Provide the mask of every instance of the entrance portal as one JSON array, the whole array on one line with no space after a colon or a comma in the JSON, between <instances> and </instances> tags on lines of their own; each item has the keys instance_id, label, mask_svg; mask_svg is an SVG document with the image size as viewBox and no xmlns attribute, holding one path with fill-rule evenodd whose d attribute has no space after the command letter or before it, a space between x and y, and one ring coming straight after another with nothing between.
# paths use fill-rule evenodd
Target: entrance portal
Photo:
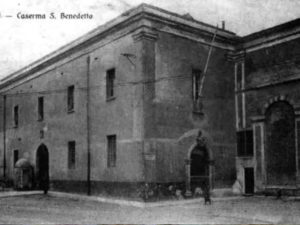
<instances>
[{"instance_id":1,"label":"entrance portal","mask_svg":"<svg viewBox=\"0 0 300 225\"><path fill-rule=\"evenodd\" d=\"M190 178L191 190L192 190L196 187L201 187L210 185L209 184L209 157L207 149L205 146L197 146L192 150L191 155L191 161L190 174Z\"/></svg>"},{"instance_id":2,"label":"entrance portal","mask_svg":"<svg viewBox=\"0 0 300 225\"><path fill-rule=\"evenodd\" d=\"M37 173L36 174L37 188L43 190L48 189L49 183L49 155L47 147L43 144L39 146L39 147L36 154L36 169Z\"/></svg>"},{"instance_id":3,"label":"entrance portal","mask_svg":"<svg viewBox=\"0 0 300 225\"><path fill-rule=\"evenodd\" d=\"M245 181L245 194L253 194L254 192L254 169L252 168L246 168L244 169L245 179L244 177Z\"/></svg>"},{"instance_id":4,"label":"entrance portal","mask_svg":"<svg viewBox=\"0 0 300 225\"><path fill-rule=\"evenodd\" d=\"M266 114L266 150L265 159L266 171L267 185L294 185L296 181L296 161L295 138L295 117L293 107L288 103L284 101L279 101L274 103L267 109Z\"/></svg>"}]
</instances>

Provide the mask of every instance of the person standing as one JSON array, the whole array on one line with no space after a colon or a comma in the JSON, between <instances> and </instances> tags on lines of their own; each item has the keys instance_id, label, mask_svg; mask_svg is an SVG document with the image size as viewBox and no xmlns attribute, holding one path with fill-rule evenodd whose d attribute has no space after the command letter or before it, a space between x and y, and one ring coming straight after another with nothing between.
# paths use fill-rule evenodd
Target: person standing
<instances>
[{"instance_id":1,"label":"person standing","mask_svg":"<svg viewBox=\"0 0 300 225\"><path fill-rule=\"evenodd\" d=\"M47 194L49 189L49 178L48 171L46 170L42 170L41 172L40 170L39 179L39 189L42 190L43 190L44 194Z\"/></svg>"},{"instance_id":2,"label":"person standing","mask_svg":"<svg viewBox=\"0 0 300 225\"><path fill-rule=\"evenodd\" d=\"M198 151L197 151L201 156L201 161L200 159L201 166L204 171L205 176L203 177L202 178L200 186L202 190L205 204L211 204L210 192L209 179L209 171L210 159L209 154L207 148L207 142L201 131L199 131L196 140L197 144L196 147Z\"/></svg>"}]
</instances>

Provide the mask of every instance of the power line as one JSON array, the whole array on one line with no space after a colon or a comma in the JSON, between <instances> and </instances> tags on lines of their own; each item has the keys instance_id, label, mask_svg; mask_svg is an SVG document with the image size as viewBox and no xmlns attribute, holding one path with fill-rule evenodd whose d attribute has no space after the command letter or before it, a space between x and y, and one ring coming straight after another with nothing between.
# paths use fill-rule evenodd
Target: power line
<instances>
[{"instance_id":1,"label":"power line","mask_svg":"<svg viewBox=\"0 0 300 225\"><path fill-rule=\"evenodd\" d=\"M191 77L186 75L180 75L178 76L166 77L162 77L152 80L131 81L129 82L119 82L114 84L114 88L130 86L133 86L143 84L150 84L155 83L172 80L178 79L179 80L184 80L191 79ZM47 90L37 91L29 91L23 92L25 91L20 91L17 93L10 93L6 94L2 93L1 95L12 96L16 96L35 95L39 94L42 95L60 93L65 93L67 89L67 86L66 88L60 89ZM105 85L93 85L95 86L90 86L89 90L97 89L102 87ZM78 86L76 89L84 91L88 90L87 89L87 87L82 87ZM103 80L103 79L98 82L104 82L107 80Z\"/></svg>"}]
</instances>

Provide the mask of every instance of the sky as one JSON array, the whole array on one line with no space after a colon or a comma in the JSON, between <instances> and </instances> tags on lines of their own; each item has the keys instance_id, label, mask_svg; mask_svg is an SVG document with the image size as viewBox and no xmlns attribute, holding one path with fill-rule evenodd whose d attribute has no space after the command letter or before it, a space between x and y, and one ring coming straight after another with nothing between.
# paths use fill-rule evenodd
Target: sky
<instances>
[{"instance_id":1,"label":"sky","mask_svg":"<svg viewBox=\"0 0 300 225\"><path fill-rule=\"evenodd\" d=\"M125 11L144 2L179 14L184 14L188 13L197 20L214 25L220 25L223 19L226 23L226 29L234 32L238 35L242 36L274 26L300 17L300 0L83 0L9 0L4 1L0 1L0 51L1 55L0 60L0 79L46 55L60 47L83 35L93 29L116 17ZM17 13L36 14L47 14L54 13L57 17L61 13L87 13L93 15L93 19L80 20L46 19L42 20L34 19L17 19Z\"/></svg>"}]
</instances>

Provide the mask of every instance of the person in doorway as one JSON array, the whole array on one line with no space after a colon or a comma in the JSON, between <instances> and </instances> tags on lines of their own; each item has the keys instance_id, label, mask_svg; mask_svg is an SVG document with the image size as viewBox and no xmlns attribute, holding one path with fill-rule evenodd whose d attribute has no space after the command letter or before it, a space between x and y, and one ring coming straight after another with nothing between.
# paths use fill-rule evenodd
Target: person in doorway
<instances>
[{"instance_id":1,"label":"person in doorway","mask_svg":"<svg viewBox=\"0 0 300 225\"><path fill-rule=\"evenodd\" d=\"M196 148L200 149L198 151L200 155L201 153L201 159L202 157L201 163L204 169L208 170L210 162L209 157L209 156L206 145L206 140L203 136L201 131L199 131L196 140L197 143ZM211 204L210 192L209 181L209 177L204 177L202 181L201 182L201 186L200 186L202 190L204 199L204 204ZM208 171L204 174L209 174Z\"/></svg>"},{"instance_id":2,"label":"person in doorway","mask_svg":"<svg viewBox=\"0 0 300 225\"><path fill-rule=\"evenodd\" d=\"M42 175L41 173L40 186L41 190L45 191L44 192L44 194L47 194L49 189L49 178L48 173L43 173Z\"/></svg>"}]
</instances>

